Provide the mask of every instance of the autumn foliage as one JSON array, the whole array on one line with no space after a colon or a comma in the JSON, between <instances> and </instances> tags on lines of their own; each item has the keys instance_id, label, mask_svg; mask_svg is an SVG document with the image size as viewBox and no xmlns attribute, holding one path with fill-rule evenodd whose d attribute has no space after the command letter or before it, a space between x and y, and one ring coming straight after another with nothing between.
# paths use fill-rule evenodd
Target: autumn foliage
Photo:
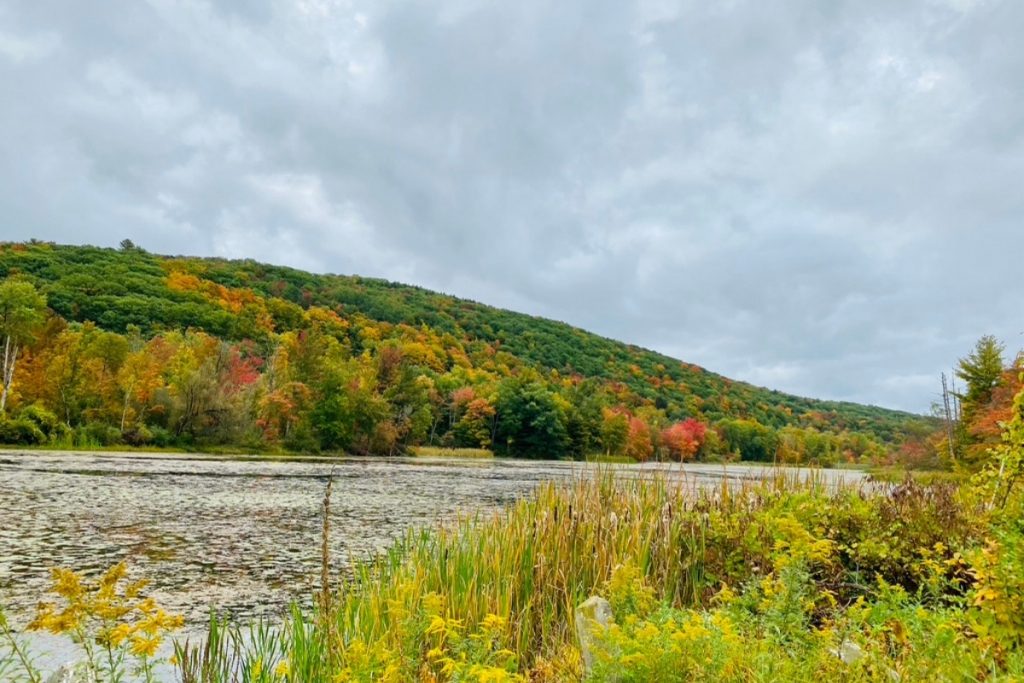
<instances>
[{"instance_id":1,"label":"autumn foliage","mask_svg":"<svg viewBox=\"0 0 1024 683\"><path fill-rule=\"evenodd\" d=\"M706 425L692 418L689 418L681 422L675 422L661 432L661 440L670 458L677 461L688 461L693 460L704 442L707 429Z\"/></svg>"},{"instance_id":2,"label":"autumn foliage","mask_svg":"<svg viewBox=\"0 0 1024 683\"><path fill-rule=\"evenodd\" d=\"M398 455L417 445L486 448L515 457L584 458L600 454L642 461L712 458L772 459L786 428L792 453L811 452L797 442L821 437L835 441L825 451L857 458L900 441L907 416L854 406L819 403L768 392L707 373L703 369L548 321L498 310L409 287L354 277L321 276L247 262L156 257L135 247L121 251L39 244L0 245L0 276L8 283L10 309L26 313L9 327L18 340L0 423L0 442L70 446L120 445L195 448L226 446L246 449Z\"/></svg>"}]
</instances>

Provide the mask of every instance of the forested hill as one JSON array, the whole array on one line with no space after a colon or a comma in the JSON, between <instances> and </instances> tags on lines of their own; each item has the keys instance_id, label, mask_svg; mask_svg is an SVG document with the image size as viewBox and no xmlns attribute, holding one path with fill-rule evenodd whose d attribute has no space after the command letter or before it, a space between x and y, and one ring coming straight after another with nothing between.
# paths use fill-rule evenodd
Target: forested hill
<instances>
[{"instance_id":1,"label":"forested hill","mask_svg":"<svg viewBox=\"0 0 1024 683\"><path fill-rule=\"evenodd\" d=\"M130 413L138 429L183 439L219 441L258 438L305 448L395 452L409 445L433 443L494 447L515 454L585 455L589 452L624 452L636 457L739 451L745 456L771 460L781 453L804 460L815 447L831 457L863 457L926 427L922 417L875 407L802 398L735 381L661 354L608 339L559 322L503 310L416 287L356 276L322 275L249 261L153 255L128 243L117 249L33 243L0 243L0 277L32 283L44 297L53 319L35 335L16 382L15 402L43 404L73 427L102 420L128 434L124 413ZM247 368L244 403L231 409L249 412L250 423L236 415L226 427L224 409L175 407L175 379L163 372L161 390L130 396L135 387L120 387L123 410L101 409L102 397L82 396L81 406L57 405L62 389L29 386L48 372L40 366L61 335L97 335L104 332L126 341L108 371L115 374L139 344L161 343L147 355L181 353L166 346L202 347L198 337ZM322 400L357 385L369 395L350 396L328 416ZM808 445L820 432L843 436L824 445ZM349 415L363 399L374 405L367 415ZM287 384L292 394L270 399ZM237 395L205 399L241 401Z\"/></svg>"}]
</instances>

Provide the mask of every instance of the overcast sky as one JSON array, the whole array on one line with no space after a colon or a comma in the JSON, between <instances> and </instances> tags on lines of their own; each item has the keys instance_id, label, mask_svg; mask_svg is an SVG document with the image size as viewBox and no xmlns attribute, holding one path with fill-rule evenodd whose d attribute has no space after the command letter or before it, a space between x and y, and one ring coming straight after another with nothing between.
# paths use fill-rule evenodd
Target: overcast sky
<instances>
[{"instance_id":1,"label":"overcast sky","mask_svg":"<svg viewBox=\"0 0 1024 683\"><path fill-rule=\"evenodd\" d=\"M935 397L940 375L984 333L997 334L1015 352L1024 339L1024 2L975 0L764 2L640 2L584 0L413 2L307 0L272 2L16 0L0 5L0 238L115 245L126 236L153 252L246 257L313 270L385 277L567 322L694 362L726 375L800 394L926 411Z\"/></svg>"}]
</instances>

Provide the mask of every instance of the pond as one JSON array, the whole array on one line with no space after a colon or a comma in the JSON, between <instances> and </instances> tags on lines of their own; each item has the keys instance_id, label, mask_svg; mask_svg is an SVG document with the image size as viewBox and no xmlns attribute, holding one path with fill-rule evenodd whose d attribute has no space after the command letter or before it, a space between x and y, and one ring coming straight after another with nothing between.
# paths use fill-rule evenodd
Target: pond
<instances>
[{"instance_id":1,"label":"pond","mask_svg":"<svg viewBox=\"0 0 1024 683\"><path fill-rule=\"evenodd\" d=\"M319 577L321 506L327 478L333 476L330 547L335 568L339 571L386 548L407 529L451 519L460 511L490 510L528 494L542 480L565 480L589 470L587 465L566 462L411 458L373 459L281 459L185 455L52 453L0 451L0 600L16 624L24 624L49 584L49 569L57 565L95 573L126 559L132 577L152 580L148 593L171 612L183 614L193 632L206 621L211 608L245 622L261 615L276 616L293 600L308 600ZM669 468L695 485L764 475L767 470L750 467L694 464ZM638 475L660 466L616 466L623 474ZM853 471L826 471L828 477L850 479L863 476Z\"/></svg>"}]
</instances>

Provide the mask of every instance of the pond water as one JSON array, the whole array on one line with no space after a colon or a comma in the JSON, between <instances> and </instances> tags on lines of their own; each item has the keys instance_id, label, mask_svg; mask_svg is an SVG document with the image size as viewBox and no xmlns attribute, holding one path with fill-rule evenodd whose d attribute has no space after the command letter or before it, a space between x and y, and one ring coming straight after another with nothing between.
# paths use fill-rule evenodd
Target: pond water
<instances>
[{"instance_id":1,"label":"pond water","mask_svg":"<svg viewBox=\"0 0 1024 683\"><path fill-rule=\"evenodd\" d=\"M384 549L407 529L452 519L457 512L495 508L528 494L542 480L562 480L584 473L586 465L557 462L410 458L388 459L302 459L232 458L189 455L52 453L2 451L0 455L0 601L16 624L24 624L49 583L49 569L57 565L94 573L127 559L132 577L152 580L148 593L170 612L184 614L192 631L207 621L210 608L244 621L260 615L278 615L291 600L306 600L318 582L322 498L328 477L334 476L330 545L335 568L340 569ZM734 478L762 477L765 471L744 466L676 465L671 470L698 485ZM659 466L617 466L625 474L643 473ZM827 471L834 478L858 478L859 472Z\"/></svg>"}]
</instances>

